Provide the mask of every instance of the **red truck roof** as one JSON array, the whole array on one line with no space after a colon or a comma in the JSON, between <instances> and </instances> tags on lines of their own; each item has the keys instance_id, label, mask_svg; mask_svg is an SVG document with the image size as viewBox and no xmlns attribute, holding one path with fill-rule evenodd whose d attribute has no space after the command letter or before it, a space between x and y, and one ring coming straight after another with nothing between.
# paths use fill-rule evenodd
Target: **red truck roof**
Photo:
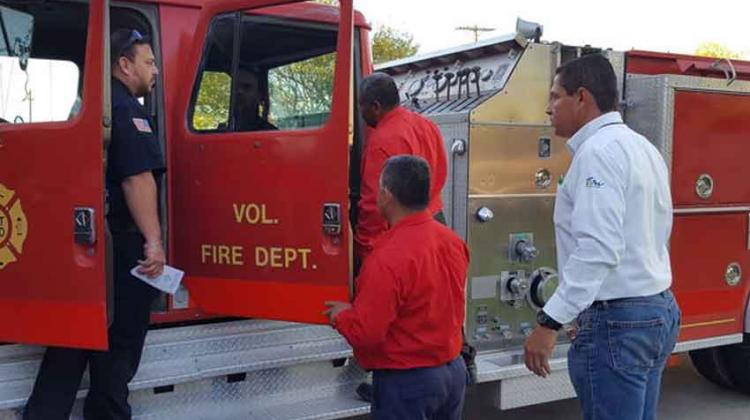
<instances>
[{"instance_id":1,"label":"red truck roof","mask_svg":"<svg viewBox=\"0 0 750 420\"><path fill-rule=\"evenodd\" d=\"M709 57L703 57L690 55L665 53L637 50L627 51L627 73L656 75L661 74L670 74L709 77L725 77L726 72L731 73L733 67L737 79L744 80L750 80L750 62L732 59L730 67L726 60Z\"/></svg>"},{"instance_id":2,"label":"red truck roof","mask_svg":"<svg viewBox=\"0 0 750 420\"><path fill-rule=\"evenodd\" d=\"M304 2L263 8L253 11L257 14L264 14L282 16L292 19L315 22L336 23L339 18L338 7L309 2ZM193 8L202 8L211 3L211 0L135 0L139 2L146 3L169 5ZM355 14L354 18L356 26L361 27L370 28L364 16L361 12L355 10Z\"/></svg>"}]
</instances>

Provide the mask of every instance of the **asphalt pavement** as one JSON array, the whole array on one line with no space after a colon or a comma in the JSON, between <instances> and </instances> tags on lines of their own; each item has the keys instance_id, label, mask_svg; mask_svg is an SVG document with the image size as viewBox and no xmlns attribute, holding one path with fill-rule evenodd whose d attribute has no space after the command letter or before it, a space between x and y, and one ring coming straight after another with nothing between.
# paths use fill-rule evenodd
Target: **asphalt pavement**
<instances>
[{"instance_id":1,"label":"asphalt pavement","mask_svg":"<svg viewBox=\"0 0 750 420\"><path fill-rule=\"evenodd\" d=\"M750 396L721 388L706 380L695 371L687 357L681 365L670 368L665 372L658 412L658 420L750 420ZM489 389L480 387L468 393L465 420L578 420L582 418L577 399L571 399L510 410L502 411L495 409L492 405L492 398L488 393Z\"/></svg>"}]
</instances>

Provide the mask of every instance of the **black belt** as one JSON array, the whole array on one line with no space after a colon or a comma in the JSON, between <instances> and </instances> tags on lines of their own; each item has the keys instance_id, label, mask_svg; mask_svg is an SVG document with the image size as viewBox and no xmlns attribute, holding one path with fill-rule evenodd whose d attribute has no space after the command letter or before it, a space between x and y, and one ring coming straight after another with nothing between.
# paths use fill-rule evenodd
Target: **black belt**
<instances>
[{"instance_id":1,"label":"black belt","mask_svg":"<svg viewBox=\"0 0 750 420\"><path fill-rule=\"evenodd\" d=\"M612 304L630 301L633 300L645 298L662 295L669 293L671 293L671 287L661 292L653 295L641 296L637 296L622 298L617 298L606 300L597 300L592 303L591 308L605 308Z\"/></svg>"}]
</instances>

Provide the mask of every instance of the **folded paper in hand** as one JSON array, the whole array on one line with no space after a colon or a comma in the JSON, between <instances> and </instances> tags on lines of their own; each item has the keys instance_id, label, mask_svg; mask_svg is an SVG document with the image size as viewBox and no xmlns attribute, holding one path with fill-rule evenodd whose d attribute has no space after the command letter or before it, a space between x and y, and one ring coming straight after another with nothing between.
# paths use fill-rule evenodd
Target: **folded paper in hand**
<instances>
[{"instance_id":1,"label":"folded paper in hand","mask_svg":"<svg viewBox=\"0 0 750 420\"><path fill-rule=\"evenodd\" d=\"M130 274L153 287L164 292L174 295L178 288L185 272L165 264L162 275L152 278L138 272L139 265L131 269Z\"/></svg>"}]
</instances>

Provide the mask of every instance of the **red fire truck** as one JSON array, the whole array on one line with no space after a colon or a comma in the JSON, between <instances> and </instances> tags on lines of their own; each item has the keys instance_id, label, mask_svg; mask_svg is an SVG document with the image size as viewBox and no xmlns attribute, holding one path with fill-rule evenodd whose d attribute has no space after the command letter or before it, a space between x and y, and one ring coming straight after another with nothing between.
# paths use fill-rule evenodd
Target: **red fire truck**
<instances>
[{"instance_id":1,"label":"red fire truck","mask_svg":"<svg viewBox=\"0 0 750 420\"><path fill-rule=\"evenodd\" d=\"M104 180L110 124L108 34L119 28L134 28L151 37L161 72L156 91L143 101L155 121L169 167L161 203L170 264L186 271L185 286L156 304L140 370L130 387L135 417L230 418L336 418L365 414L369 408L352 391L367 375L350 361L351 351L342 338L324 324L322 301L352 297L351 225L356 222L360 157L366 131L357 116L355 84L372 70L367 23L348 0L337 7L277 0L3 1L0 9L0 340L11 344L0 346L0 410L18 410L29 394L44 345L106 349L110 275ZM389 63L380 68L397 78L405 104L439 123L450 155L449 180L443 193L449 225L470 243L472 257L467 298L467 337L481 351L478 361L480 386L499 409L573 396L565 370L565 342L557 348L552 379L533 378L519 361L520 346L533 323L533 315L556 287L551 209L557 180L569 163L562 140L554 136L544 109L554 66L584 53L603 52L613 61L622 82L623 109L629 124L654 140L670 164L676 217L672 242L674 289L685 315L678 352L690 351L701 373L726 386L750 390L745 333L748 284L743 267L748 267L750 196L742 183L747 171L740 158L747 130L750 63L631 51L624 53L535 41L520 33ZM252 68L259 77L262 114L276 129L250 132L235 130L235 78L240 68Z\"/></svg>"}]
</instances>

